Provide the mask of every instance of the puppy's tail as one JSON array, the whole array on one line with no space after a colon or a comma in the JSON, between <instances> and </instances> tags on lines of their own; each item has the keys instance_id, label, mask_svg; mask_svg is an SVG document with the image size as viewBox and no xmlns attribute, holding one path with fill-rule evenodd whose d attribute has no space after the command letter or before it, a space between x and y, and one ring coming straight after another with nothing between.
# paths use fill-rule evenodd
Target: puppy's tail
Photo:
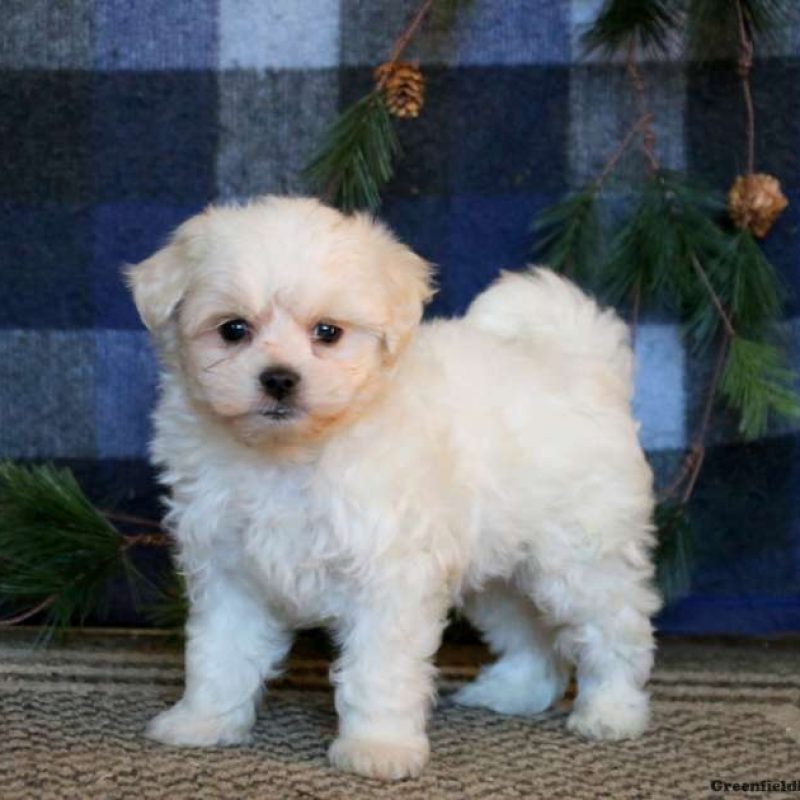
<instances>
[{"instance_id":1,"label":"puppy's tail","mask_svg":"<svg viewBox=\"0 0 800 800\"><path fill-rule=\"evenodd\" d=\"M540 266L520 273L504 272L496 282L474 300L465 317L475 326L508 340L541 344L551 351L559 349L568 354L606 361L618 379L622 381L629 396L632 390L633 361L628 328L612 309L603 309L571 282Z\"/></svg>"}]
</instances>

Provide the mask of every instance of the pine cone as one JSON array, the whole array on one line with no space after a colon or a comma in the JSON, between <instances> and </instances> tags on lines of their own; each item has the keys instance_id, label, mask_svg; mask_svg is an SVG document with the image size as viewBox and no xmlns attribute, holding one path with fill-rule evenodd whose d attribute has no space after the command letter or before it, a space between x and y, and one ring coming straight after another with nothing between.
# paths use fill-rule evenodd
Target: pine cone
<instances>
[{"instance_id":1,"label":"pine cone","mask_svg":"<svg viewBox=\"0 0 800 800\"><path fill-rule=\"evenodd\" d=\"M374 74L374 78L381 90L390 113L401 118L414 118L418 116L423 105L424 101L425 80L417 65L406 62L388 62L376 67Z\"/></svg>"},{"instance_id":2,"label":"pine cone","mask_svg":"<svg viewBox=\"0 0 800 800\"><path fill-rule=\"evenodd\" d=\"M728 194L728 207L731 218L738 227L748 229L757 237L764 239L778 217L788 204L788 200L782 192L779 181L774 177L767 174L749 174L737 177Z\"/></svg>"}]
</instances>

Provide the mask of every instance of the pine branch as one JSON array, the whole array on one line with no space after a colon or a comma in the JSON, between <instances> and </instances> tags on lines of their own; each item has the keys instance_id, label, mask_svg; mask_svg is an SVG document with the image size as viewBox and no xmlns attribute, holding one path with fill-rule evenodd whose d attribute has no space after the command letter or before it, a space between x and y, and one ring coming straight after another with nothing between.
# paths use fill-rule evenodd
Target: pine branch
<instances>
[{"instance_id":1,"label":"pine branch","mask_svg":"<svg viewBox=\"0 0 800 800\"><path fill-rule=\"evenodd\" d=\"M750 232L742 228L730 233L726 233L723 247L717 258L709 264L708 277L720 302L727 311L723 314L708 314L708 308L700 304L688 315L686 326L687 334L697 350L704 350L719 334L719 329L722 324L731 336L736 332L749 336L758 336L771 327L779 317L787 291Z\"/></svg>"},{"instance_id":2,"label":"pine branch","mask_svg":"<svg viewBox=\"0 0 800 800\"><path fill-rule=\"evenodd\" d=\"M631 40L629 44L626 65L627 72L632 86L640 115L641 125L640 124L642 152L651 175L657 172L661 167L655 152L656 138L653 126L653 116L648 103L645 84L638 65L636 41Z\"/></svg>"},{"instance_id":3,"label":"pine branch","mask_svg":"<svg viewBox=\"0 0 800 800\"><path fill-rule=\"evenodd\" d=\"M766 328L772 325L779 316L787 294L786 288L749 230L738 230L733 234L730 249L727 254L727 262L720 262L720 270L725 270L730 283L728 289L728 302L738 330L748 335L761 333Z\"/></svg>"},{"instance_id":4,"label":"pine branch","mask_svg":"<svg viewBox=\"0 0 800 800\"><path fill-rule=\"evenodd\" d=\"M425 0L396 40L393 46L389 59L389 63L396 63L400 58L427 15L430 11L436 0ZM452 0L450 2L452 6Z\"/></svg>"},{"instance_id":5,"label":"pine branch","mask_svg":"<svg viewBox=\"0 0 800 800\"><path fill-rule=\"evenodd\" d=\"M765 430L770 415L795 416L798 402L795 376L781 365L786 356L776 343L768 345L770 359L779 366L778 372L768 368L763 372L750 360L729 352L733 341L741 348L742 334L769 339L779 317L784 292L777 276L750 232L741 229L728 236L725 248L717 260L711 263L708 275L700 269L701 281L708 291L717 313L709 313L708 304L700 302L685 324L686 336L700 352L706 349L714 339L720 339L717 360L709 386L700 425L678 474L664 495L671 498L683 486L681 501L686 504L690 500L703 463L706 437L717 392L724 374L728 374L725 395L729 405L740 416L740 431L747 437L757 436Z\"/></svg>"},{"instance_id":6,"label":"pine branch","mask_svg":"<svg viewBox=\"0 0 800 800\"><path fill-rule=\"evenodd\" d=\"M688 49L692 56L699 60L723 57L738 58L741 44L742 30L748 39L769 42L786 30L798 16L797 5L791 0L689 0L686 15Z\"/></svg>"},{"instance_id":7,"label":"pine branch","mask_svg":"<svg viewBox=\"0 0 800 800\"><path fill-rule=\"evenodd\" d=\"M594 182L598 191L602 189L609 176L613 173L623 155L627 152L637 133L638 133L652 122L652 116L647 110L630 128L624 137L617 149L609 158Z\"/></svg>"},{"instance_id":8,"label":"pine branch","mask_svg":"<svg viewBox=\"0 0 800 800\"><path fill-rule=\"evenodd\" d=\"M606 0L591 28L584 33L581 40L587 54L598 50L607 56L627 51L632 47L647 53L666 54L669 47L670 36L681 22L680 3L675 0Z\"/></svg>"},{"instance_id":9,"label":"pine branch","mask_svg":"<svg viewBox=\"0 0 800 800\"><path fill-rule=\"evenodd\" d=\"M774 415L796 419L800 418L800 402L796 389L799 375L786 366L782 351L775 343L765 339L757 340L737 336L732 339L727 361L721 378L720 389L728 404L740 413L739 431L748 439L757 438L766 432L770 418Z\"/></svg>"},{"instance_id":10,"label":"pine branch","mask_svg":"<svg viewBox=\"0 0 800 800\"><path fill-rule=\"evenodd\" d=\"M706 432L718 384L728 405L739 415L741 431L749 438L764 431L770 416L796 416L797 399L793 389L793 374L784 369L781 348L770 339L782 306L783 293L776 274L749 231L724 232L713 220L725 206L717 194L693 185L677 173L661 169L648 180L636 208L615 235L600 274L607 294L616 303L632 298L634 306L655 302L672 309L683 319L685 335L697 352L704 352L718 339L727 357L723 373L716 369L706 408L705 419L687 457L691 467L683 467L679 486L688 485L688 501L699 473ZM596 214L596 188L595 184L542 213L535 224L541 236L538 246L557 270L568 271L587 282L597 281L595 268L602 235ZM764 361L754 358L751 344L757 343Z\"/></svg>"},{"instance_id":11,"label":"pine branch","mask_svg":"<svg viewBox=\"0 0 800 800\"><path fill-rule=\"evenodd\" d=\"M539 236L534 249L551 268L579 280L590 284L595 280L599 255L602 251L602 233L597 210L597 198L598 184L591 184L585 189L546 209L538 215L533 224L533 229Z\"/></svg>"},{"instance_id":12,"label":"pine branch","mask_svg":"<svg viewBox=\"0 0 800 800\"><path fill-rule=\"evenodd\" d=\"M695 488L705 459L706 449L706 441L718 392L723 369L732 336L725 332L721 338L712 375L707 388L701 420L693 437L691 446L685 456L676 476L661 496L663 501L672 501L680 490L680 503L687 507Z\"/></svg>"},{"instance_id":13,"label":"pine branch","mask_svg":"<svg viewBox=\"0 0 800 800\"><path fill-rule=\"evenodd\" d=\"M655 553L656 581L663 598L668 603L687 594L691 585L691 571L693 560L693 543L694 535L686 504L665 500L657 505L655 515L655 522L658 533L658 542Z\"/></svg>"},{"instance_id":14,"label":"pine branch","mask_svg":"<svg viewBox=\"0 0 800 800\"><path fill-rule=\"evenodd\" d=\"M594 25L582 38L587 51L600 50L609 55L627 53L627 70L642 121L641 143L650 176L634 212L618 230L603 268L609 293L617 302L630 298L636 318L640 304L656 301L674 309L685 323L685 335L702 352L719 341L716 365L708 387L702 417L689 452L659 511L659 582L668 598L688 587L688 505L702 468L707 434L718 391L739 415L741 432L750 437L764 432L771 415L796 416L799 408L795 375L784 366L782 352L769 335L780 312L782 297L776 274L748 230L727 234L715 221L725 207L721 198L689 185L680 175L661 169L655 151L655 136L637 52L666 54L671 35L682 22L682 3L677 0L606 0ZM690 47L707 55L713 40L728 37L730 52L737 54L747 119L748 172L755 172L755 120L750 83L755 36L764 36L785 22L789 0L689 0ZM588 209L594 213L597 197L585 190L542 215L552 255L558 263L582 259Z\"/></svg>"},{"instance_id":15,"label":"pine branch","mask_svg":"<svg viewBox=\"0 0 800 800\"><path fill-rule=\"evenodd\" d=\"M361 209L377 210L381 202L381 191L394 174L395 164L401 153L396 131L383 96L383 89L393 70L384 69L373 90L345 110L327 131L319 149L303 172L316 192L345 212ZM397 63L433 7L435 0L425 0L395 40L387 64L388 68ZM445 7L451 11L467 4L470 0L446 0Z\"/></svg>"},{"instance_id":16,"label":"pine branch","mask_svg":"<svg viewBox=\"0 0 800 800\"><path fill-rule=\"evenodd\" d=\"M144 579L128 559L128 551L136 545L164 546L170 543L165 533L153 531L154 521L96 509L82 491L70 472L47 466L25 467L6 462L0 464L0 601L11 613L0 621L0 626L19 624L45 611L47 637L73 623L81 624L90 613L103 614L109 582L119 575L125 575L132 595ZM108 521L111 516L151 528L145 533L122 534Z\"/></svg>"},{"instance_id":17,"label":"pine branch","mask_svg":"<svg viewBox=\"0 0 800 800\"><path fill-rule=\"evenodd\" d=\"M146 528L161 529L161 523L157 520L142 517L118 512L113 509L98 509L100 514L110 521L115 521L135 525L142 528Z\"/></svg>"},{"instance_id":18,"label":"pine branch","mask_svg":"<svg viewBox=\"0 0 800 800\"><path fill-rule=\"evenodd\" d=\"M743 230L726 235L712 219L722 202L713 194L691 186L681 176L661 170L648 182L637 210L619 232L606 266L611 294L620 300L629 295L638 284L646 301L657 300L675 309L686 322L687 336L701 352L722 334L727 355L723 372L714 379L707 406L708 417L718 385L728 405L739 414L741 432L749 438L763 434L771 416L796 417L798 405L794 374L785 368L780 348L768 338L781 309L781 294L777 276L750 233ZM699 473L708 422L707 418L693 446L695 458L688 484L687 501Z\"/></svg>"},{"instance_id":19,"label":"pine branch","mask_svg":"<svg viewBox=\"0 0 800 800\"><path fill-rule=\"evenodd\" d=\"M755 110L752 96L751 75L753 65L754 45L752 28L748 26L745 5L746 0L734 0L737 14L737 26L739 38L739 48L738 71L741 80L746 116L747 164L748 175L755 171Z\"/></svg>"},{"instance_id":20,"label":"pine branch","mask_svg":"<svg viewBox=\"0 0 800 800\"><path fill-rule=\"evenodd\" d=\"M635 138L645 120L641 117L631 127L618 147L607 160L597 177L584 188L543 210L535 218L530 228L537 237L532 250L536 257L542 259L551 268L592 286L597 280L598 265L602 263L603 239L597 205L599 195L604 185Z\"/></svg>"},{"instance_id":21,"label":"pine branch","mask_svg":"<svg viewBox=\"0 0 800 800\"><path fill-rule=\"evenodd\" d=\"M722 245L722 233L710 217L724 207L721 199L714 193L694 185L678 173L662 169L652 175L645 184L638 204L631 215L617 231L604 267L606 289L612 301L620 302L629 296L639 281L642 303L660 302L681 313L687 306L709 309L708 297L699 290L693 258L704 264L717 255Z\"/></svg>"},{"instance_id":22,"label":"pine branch","mask_svg":"<svg viewBox=\"0 0 800 800\"><path fill-rule=\"evenodd\" d=\"M638 55L642 52L667 53L670 35L676 30L681 20L681 3L677 0L606 0L593 24L581 37L586 54L599 50L610 56L622 52L626 53L626 67L639 111L642 139L642 152L652 174L661 168L655 153L656 138L652 123L653 117L647 100L645 83L639 68Z\"/></svg>"},{"instance_id":23,"label":"pine branch","mask_svg":"<svg viewBox=\"0 0 800 800\"><path fill-rule=\"evenodd\" d=\"M18 608L32 606L47 610L47 622L51 633L73 621L82 622L91 611L101 611L104 590L110 580L122 571L131 576L133 568L126 558L119 534L92 505L68 471L45 466L30 468L5 463L0 466L0 595L6 603Z\"/></svg>"},{"instance_id":24,"label":"pine branch","mask_svg":"<svg viewBox=\"0 0 800 800\"><path fill-rule=\"evenodd\" d=\"M376 90L367 95L344 112L328 132L319 153L304 171L317 191L326 196L335 206L347 212L363 208L374 210L381 204L381 188L393 177L395 160L400 154L400 147L395 128L381 94Z\"/></svg>"},{"instance_id":25,"label":"pine branch","mask_svg":"<svg viewBox=\"0 0 800 800\"><path fill-rule=\"evenodd\" d=\"M693 315L697 315L697 308L701 307L706 315L720 323L723 327L728 338L733 338L735 332L731 318L718 293L711 281L708 273L698 258L696 252L689 252L689 259L700 283L707 294L707 300L715 312L709 315L707 303L703 303L703 297L699 296L696 303L694 297L690 297L684 305L689 306L693 301L695 305Z\"/></svg>"},{"instance_id":26,"label":"pine branch","mask_svg":"<svg viewBox=\"0 0 800 800\"><path fill-rule=\"evenodd\" d=\"M48 608L54 603L58 596L54 594L46 598L27 610L13 615L9 617L0 618L0 627L9 627L20 624L35 616Z\"/></svg>"},{"instance_id":27,"label":"pine branch","mask_svg":"<svg viewBox=\"0 0 800 800\"><path fill-rule=\"evenodd\" d=\"M145 613L152 624L159 628L183 631L189 612L188 596L184 576L173 570L160 577L156 588L158 600L144 609Z\"/></svg>"}]
</instances>

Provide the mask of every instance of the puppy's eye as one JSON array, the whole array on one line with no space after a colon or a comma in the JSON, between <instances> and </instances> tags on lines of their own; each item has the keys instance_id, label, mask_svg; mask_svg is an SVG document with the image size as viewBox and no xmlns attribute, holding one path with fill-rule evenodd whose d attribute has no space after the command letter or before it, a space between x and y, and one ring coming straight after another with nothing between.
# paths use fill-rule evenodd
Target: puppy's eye
<instances>
[{"instance_id":1,"label":"puppy's eye","mask_svg":"<svg viewBox=\"0 0 800 800\"><path fill-rule=\"evenodd\" d=\"M233 319L221 324L218 328L219 334L224 341L231 343L239 342L247 337L250 333L250 329L246 320L242 319Z\"/></svg>"},{"instance_id":2,"label":"puppy's eye","mask_svg":"<svg viewBox=\"0 0 800 800\"><path fill-rule=\"evenodd\" d=\"M312 332L314 339L319 342L325 344L333 344L339 340L343 333L343 329L329 323L318 323L314 328Z\"/></svg>"}]
</instances>

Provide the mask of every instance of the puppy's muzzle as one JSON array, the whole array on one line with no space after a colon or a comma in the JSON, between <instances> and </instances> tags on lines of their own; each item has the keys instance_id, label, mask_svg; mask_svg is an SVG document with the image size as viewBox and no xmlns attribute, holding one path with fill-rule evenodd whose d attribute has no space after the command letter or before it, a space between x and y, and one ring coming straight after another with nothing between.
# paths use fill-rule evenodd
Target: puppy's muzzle
<instances>
[{"instance_id":1,"label":"puppy's muzzle","mask_svg":"<svg viewBox=\"0 0 800 800\"><path fill-rule=\"evenodd\" d=\"M291 397L300 381L300 375L292 369L285 367L272 367L263 371L259 376L259 380L266 393L271 397L278 401L283 401Z\"/></svg>"}]
</instances>

